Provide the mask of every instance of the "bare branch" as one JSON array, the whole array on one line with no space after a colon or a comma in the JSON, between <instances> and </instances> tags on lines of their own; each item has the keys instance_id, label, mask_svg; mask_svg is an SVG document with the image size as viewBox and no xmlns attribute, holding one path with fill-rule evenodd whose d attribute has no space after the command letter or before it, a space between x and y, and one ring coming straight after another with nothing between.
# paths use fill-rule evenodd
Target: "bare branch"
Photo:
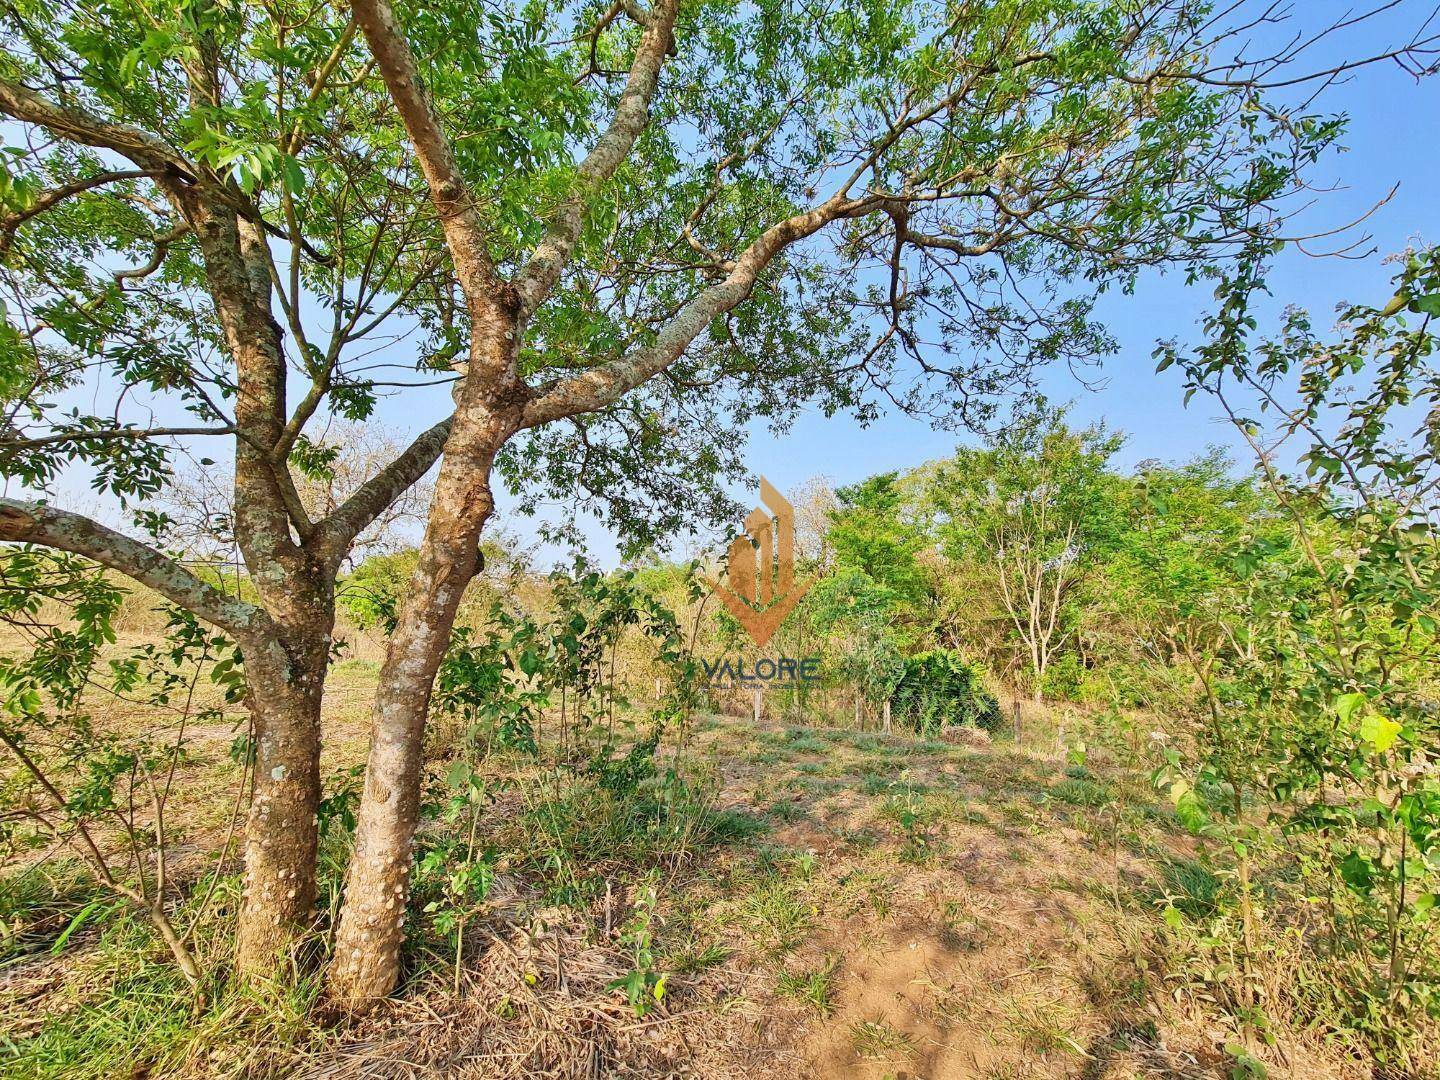
<instances>
[{"instance_id":1,"label":"bare branch","mask_svg":"<svg viewBox=\"0 0 1440 1080\"><path fill-rule=\"evenodd\" d=\"M317 525L316 537L324 556L339 564L350 542L432 467L441 455L452 426L453 416L433 426L416 438L407 449L378 474L364 484L331 515Z\"/></svg>"}]
</instances>

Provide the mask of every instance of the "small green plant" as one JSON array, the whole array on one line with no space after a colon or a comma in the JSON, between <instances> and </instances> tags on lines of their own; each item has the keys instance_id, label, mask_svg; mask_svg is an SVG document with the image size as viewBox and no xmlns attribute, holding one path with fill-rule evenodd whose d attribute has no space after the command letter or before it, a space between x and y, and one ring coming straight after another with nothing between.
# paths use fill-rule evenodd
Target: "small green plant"
<instances>
[{"instance_id":1,"label":"small green plant","mask_svg":"<svg viewBox=\"0 0 1440 1080\"><path fill-rule=\"evenodd\" d=\"M872 1060L891 1060L898 1056L910 1056L916 1051L912 1038L886 1022L865 1020L855 1023L850 1030L852 1041L857 1054L864 1058Z\"/></svg>"},{"instance_id":2,"label":"small green plant","mask_svg":"<svg viewBox=\"0 0 1440 1080\"><path fill-rule=\"evenodd\" d=\"M823 1016L828 1016L834 1011L834 977L839 964L838 958L832 958L820 967L798 972L782 972L777 980L777 993L812 1006Z\"/></svg>"},{"instance_id":3,"label":"small green plant","mask_svg":"<svg viewBox=\"0 0 1440 1080\"><path fill-rule=\"evenodd\" d=\"M495 879L496 856L493 850L480 851L477 847L477 833L481 811L490 801L484 780L465 761L455 761L445 777L452 794L442 814L446 820L464 826L464 836L447 836L426 850L419 861L417 887L428 881L437 882L439 895L425 904L422 911L431 916L434 929L445 938L453 938L453 990L458 994L461 988L463 965L464 934L467 923L482 911Z\"/></svg>"},{"instance_id":4,"label":"small green plant","mask_svg":"<svg viewBox=\"0 0 1440 1080\"><path fill-rule=\"evenodd\" d=\"M773 954L784 953L794 948L808 932L814 912L813 907L803 900L797 887L777 877L766 877L740 903L740 917L762 949Z\"/></svg>"},{"instance_id":5,"label":"small green plant","mask_svg":"<svg viewBox=\"0 0 1440 1080\"><path fill-rule=\"evenodd\" d=\"M937 838L936 825L938 818L938 810L928 802L924 794L916 788L908 786L891 794L884 807L884 813L898 824L902 830L903 842L900 859L903 863L918 866L928 864L932 859Z\"/></svg>"},{"instance_id":6,"label":"small green plant","mask_svg":"<svg viewBox=\"0 0 1440 1080\"><path fill-rule=\"evenodd\" d=\"M658 890L653 876L638 889L634 911L622 930L621 940L629 949L632 967L629 971L610 982L606 988L623 990L628 1001L638 1017L643 1017L653 1008L663 1003L667 990L668 975L656 968L652 925L658 894Z\"/></svg>"}]
</instances>

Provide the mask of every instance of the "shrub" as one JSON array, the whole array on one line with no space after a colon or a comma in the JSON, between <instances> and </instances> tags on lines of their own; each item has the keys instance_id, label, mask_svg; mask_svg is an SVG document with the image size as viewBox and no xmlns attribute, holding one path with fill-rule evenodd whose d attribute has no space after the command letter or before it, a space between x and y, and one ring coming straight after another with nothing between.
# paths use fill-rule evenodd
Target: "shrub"
<instances>
[{"instance_id":1,"label":"shrub","mask_svg":"<svg viewBox=\"0 0 1440 1080\"><path fill-rule=\"evenodd\" d=\"M906 658L904 672L892 696L892 714L896 720L924 734L933 734L948 725L970 726L993 732L1001 726L1001 714L997 698L983 686L979 667L968 662L958 653L948 649L935 649Z\"/></svg>"}]
</instances>

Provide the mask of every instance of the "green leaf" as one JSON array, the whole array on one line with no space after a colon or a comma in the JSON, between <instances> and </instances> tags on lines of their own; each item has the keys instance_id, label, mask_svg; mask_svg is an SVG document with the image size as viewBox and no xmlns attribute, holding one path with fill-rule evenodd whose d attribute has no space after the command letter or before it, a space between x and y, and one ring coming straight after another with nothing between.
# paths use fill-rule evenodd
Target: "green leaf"
<instances>
[{"instance_id":1,"label":"green leaf","mask_svg":"<svg viewBox=\"0 0 1440 1080\"><path fill-rule=\"evenodd\" d=\"M469 764L462 760L455 760L450 766L447 772L446 779L447 785L453 790L460 790L466 788L470 781L472 773Z\"/></svg>"},{"instance_id":2,"label":"green leaf","mask_svg":"<svg viewBox=\"0 0 1440 1080\"><path fill-rule=\"evenodd\" d=\"M89 920L98 913L108 910L112 905L104 901L96 900L87 905L77 913L53 943L50 950L51 954L57 954L63 950L70 937L82 927Z\"/></svg>"},{"instance_id":3,"label":"green leaf","mask_svg":"<svg viewBox=\"0 0 1440 1080\"><path fill-rule=\"evenodd\" d=\"M1416 298L1411 302L1410 306L1413 311L1440 318L1440 293L1433 293Z\"/></svg>"},{"instance_id":4,"label":"green leaf","mask_svg":"<svg viewBox=\"0 0 1440 1080\"><path fill-rule=\"evenodd\" d=\"M1177 779L1170 786L1170 796L1177 818L1186 829L1192 832L1200 832L1208 822L1208 816L1201 801L1187 780Z\"/></svg>"},{"instance_id":5,"label":"green leaf","mask_svg":"<svg viewBox=\"0 0 1440 1080\"><path fill-rule=\"evenodd\" d=\"M1336 711L1342 723L1348 725L1355 713L1367 700L1363 693L1348 693L1339 697L1336 701Z\"/></svg>"},{"instance_id":6,"label":"green leaf","mask_svg":"<svg viewBox=\"0 0 1440 1080\"><path fill-rule=\"evenodd\" d=\"M1362 720L1359 729L1360 737L1372 745L1377 753L1384 753L1394 744L1403 729L1403 725L1371 710Z\"/></svg>"},{"instance_id":7,"label":"green leaf","mask_svg":"<svg viewBox=\"0 0 1440 1080\"><path fill-rule=\"evenodd\" d=\"M283 177L286 188L293 195L298 196L304 193L306 182L306 177L303 169L296 158L291 155L285 155L283 163Z\"/></svg>"},{"instance_id":8,"label":"green leaf","mask_svg":"<svg viewBox=\"0 0 1440 1080\"><path fill-rule=\"evenodd\" d=\"M1352 851L1340 863L1341 878L1356 892L1368 893L1374 884L1374 872L1372 863L1367 857L1356 851Z\"/></svg>"}]
</instances>

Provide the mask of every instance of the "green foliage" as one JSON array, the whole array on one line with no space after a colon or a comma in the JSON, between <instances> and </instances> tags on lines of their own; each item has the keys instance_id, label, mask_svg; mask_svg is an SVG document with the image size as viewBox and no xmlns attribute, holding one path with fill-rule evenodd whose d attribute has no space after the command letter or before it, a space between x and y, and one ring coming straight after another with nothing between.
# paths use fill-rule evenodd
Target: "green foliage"
<instances>
[{"instance_id":1,"label":"green foliage","mask_svg":"<svg viewBox=\"0 0 1440 1080\"><path fill-rule=\"evenodd\" d=\"M222 704L234 705L245 697L243 667L238 649L226 636L207 629L189 612L166 607L166 629L160 642L145 642L109 661L108 680L102 672L102 653L116 641L114 621L124 595L96 565L68 556L12 548L0 553L0 620L31 647L28 653L0 658L0 742L6 750L6 769L0 773L0 841L10 853L66 848L84 863L108 896L82 907L51 944L58 952L86 920L130 906L143 910L164 936L185 978L197 984L201 975L168 918L167 843L163 813L185 748L187 724L221 719L224 706L196 707L196 689L203 677L220 687ZM97 722L91 711L96 696L137 697L167 718L140 735L122 735ZM73 614L66 624L48 625L38 618L40 602L48 598L65 600ZM108 854L101 842L108 832L123 838L124 854Z\"/></svg>"},{"instance_id":2,"label":"green foliage","mask_svg":"<svg viewBox=\"0 0 1440 1080\"><path fill-rule=\"evenodd\" d=\"M906 658L904 672L892 695L892 715L898 721L923 734L935 734L950 725L975 727L989 731L997 730L1002 722L998 700L982 683L980 669L952 650L934 649Z\"/></svg>"},{"instance_id":3,"label":"green foliage","mask_svg":"<svg viewBox=\"0 0 1440 1080\"><path fill-rule=\"evenodd\" d=\"M336 597L338 605L362 629L378 627L388 631L393 629L400 599L417 561L417 551L406 550L390 554L375 555L366 559L339 586Z\"/></svg>"},{"instance_id":4,"label":"green foliage","mask_svg":"<svg viewBox=\"0 0 1440 1080\"><path fill-rule=\"evenodd\" d=\"M901 618L915 619L924 609L929 587L917 556L929 543L925 530L915 518L898 473L892 472L877 475L859 484L836 490L839 507L832 513L827 538L839 571L857 570L888 598L888 607Z\"/></svg>"},{"instance_id":5,"label":"green foliage","mask_svg":"<svg viewBox=\"0 0 1440 1080\"><path fill-rule=\"evenodd\" d=\"M843 565L835 572L820 579L806 599L805 610L810 631L824 644L829 675L857 688L866 701L875 707L891 696L905 669L901 650L902 638L895 625L903 617L905 598L890 587L871 578L864 570Z\"/></svg>"},{"instance_id":6,"label":"green foliage","mask_svg":"<svg viewBox=\"0 0 1440 1080\"><path fill-rule=\"evenodd\" d=\"M230 875L216 880L214 894L205 878L190 896L179 899L172 918L189 931L194 951L204 959L202 985L192 988L159 946L153 928L139 913L119 907L90 929L92 942L51 999L56 1004L21 1036L0 1046L0 1072L17 1080L102 1080L139 1072L178 1073L199 1060L242 1060L258 1071L283 1070L283 1060L313 1032L307 1018L319 996L320 980L309 974L284 986L245 987L231 977L228 959L234 948L230 913L239 899L240 880Z\"/></svg>"},{"instance_id":7,"label":"green foliage","mask_svg":"<svg viewBox=\"0 0 1440 1080\"><path fill-rule=\"evenodd\" d=\"M467 746L476 746L483 736L487 750L493 746L536 753L536 721L549 696L543 682L542 629L529 615L513 616L497 606L491 610L490 625L478 631L470 627L457 627L438 671L432 706L439 715L458 721Z\"/></svg>"},{"instance_id":8,"label":"green foliage","mask_svg":"<svg viewBox=\"0 0 1440 1080\"><path fill-rule=\"evenodd\" d=\"M1330 986L1342 1014L1363 1033L1381 1071L1405 1072L1418 1059L1422 1025L1440 1020L1440 967L1434 959L1432 911L1440 885L1440 784L1435 771L1440 722L1433 705L1440 650L1436 613L1440 600L1440 548L1434 519L1437 435L1433 422L1414 427L1416 416L1435 416L1440 395L1431 318L1440 301L1440 253L1426 250L1406 254L1388 305L1344 309L1337 341L1319 339L1302 311L1289 312L1279 337L1252 341L1251 297L1263 286L1263 251L1216 291L1221 307L1207 323L1208 340L1190 355L1164 346L1161 365L1181 364L1191 392L1211 395L1255 450L1272 517L1237 539L1218 562L1233 583L1199 609L1220 631L1187 637L1186 651L1201 696L1195 759L1168 749L1158 774L1190 828L1225 837L1235 853L1242 877L1239 903L1248 941L1253 937L1252 902L1244 877L1254 852L1283 839L1308 893L1327 895L1326 964L1346 972L1343 985ZM1229 800L1202 809L1191 785L1222 784ZM1252 800L1267 808L1267 827L1259 827L1245 808ZM1301 462L1304 476L1287 475L1285 460Z\"/></svg>"},{"instance_id":9,"label":"green foliage","mask_svg":"<svg viewBox=\"0 0 1440 1080\"><path fill-rule=\"evenodd\" d=\"M790 997L815 1009L820 1015L828 1017L834 1010L835 975L840 961L836 958L832 958L819 967L798 972L783 971L777 979L776 991L785 997Z\"/></svg>"},{"instance_id":10,"label":"green foliage","mask_svg":"<svg viewBox=\"0 0 1440 1080\"><path fill-rule=\"evenodd\" d=\"M938 539L951 559L964 559L987 570L1013 647L1012 664L1029 671L1032 688L1043 689L1051 668L1075 639L1087 604L1086 591L1125 532L1124 481L1108 468L1123 440L1100 425L1076 432L1066 424L1064 408L1052 408L1042 401L1017 417L982 449L962 449L936 468L927 493Z\"/></svg>"},{"instance_id":11,"label":"green foliage","mask_svg":"<svg viewBox=\"0 0 1440 1080\"><path fill-rule=\"evenodd\" d=\"M1194 2L1015 3L956 11L928 0L835 15L783 0L740 6L708 0L686 7L642 137L604 185L577 192L577 163L599 138L619 102L638 32L631 19L576 6L437 4L398 18L468 188L490 257L508 272L536 248L562 199L582 197L574 262L519 344L520 374L540 385L642 347L765 229L835 190L862 159L867 206L833 226L833 239L783 252L740 306L675 362L670 375L608 409L511 441L498 464L529 510L548 497L571 509L587 502L636 545L734 511L715 480L740 471L736 434L755 416L783 424L807 401L873 418L881 400L948 422L988 420L998 391L1022 385L1037 364L1087 360L1113 346L1091 314L1095 297L1157 264L1204 274L1280 208L1296 176L1340 136L1341 121L1256 100L1256 88L1213 77L1237 29ZM193 195L283 238L293 266L272 265L265 307L279 317L322 306L337 317L287 327L285 360L317 390L318 416L368 417L380 392L369 356L403 326L422 376L449 371L467 343L469 324L424 185L394 186L416 168L401 116L345 10L182 5L143 14L121 4L83 10L26 0L5 9L3 78L165 149ZM17 440L0 448L0 473L42 491L72 462L90 470L96 486L140 504L168 482L171 446L139 434L150 414L170 410L224 438L237 376L216 316L209 251L177 227L185 218L166 179L147 168L106 181L124 150L84 130L42 139L27 119L0 160L0 210L22 217L4 246L6 304L0 324L0 390L33 434L65 436L52 442ZM116 383L130 416L121 420L67 392L96 364ZM300 472L326 465L298 442L281 457ZM894 259L904 295L889 295L872 271ZM879 194L912 197L902 229ZM213 95L195 88L207 65L222 73ZM956 237L990 237L982 254L956 249ZM900 125L892 102L913 102Z\"/></svg>"},{"instance_id":12,"label":"green foliage","mask_svg":"<svg viewBox=\"0 0 1440 1080\"><path fill-rule=\"evenodd\" d=\"M652 923L658 898L657 875L652 873L638 888L632 916L622 929L621 941L629 950L632 966L630 971L612 981L607 988L622 990L638 1018L645 1016L653 1006L663 1003L666 992L667 975L656 968Z\"/></svg>"}]
</instances>

